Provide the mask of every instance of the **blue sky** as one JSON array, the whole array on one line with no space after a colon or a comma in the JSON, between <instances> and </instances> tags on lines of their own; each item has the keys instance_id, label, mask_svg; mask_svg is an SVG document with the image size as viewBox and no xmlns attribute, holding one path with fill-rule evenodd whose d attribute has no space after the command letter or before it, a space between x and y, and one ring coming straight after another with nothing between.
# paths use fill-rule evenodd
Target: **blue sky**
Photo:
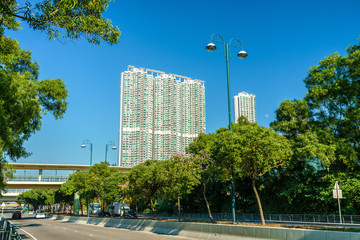
<instances>
[{"instance_id":1,"label":"blue sky","mask_svg":"<svg viewBox=\"0 0 360 240\"><path fill-rule=\"evenodd\" d=\"M89 164L90 151L80 148L83 140L88 139L93 143L93 163L103 161L105 157L105 145L110 141L118 142L119 98L120 73L130 65L177 74L205 81L206 93L206 114L207 132L213 132L222 127L226 127L228 122L225 60L222 47L218 44L218 50L212 53L205 51L205 46L209 43L212 33L218 33L224 37L227 42L232 38L240 39L249 57L242 61L236 57L237 49L232 49L232 57L230 61L230 75L231 97L242 91L256 95L258 124L268 127L275 117L274 112L282 100L303 98L306 92L303 81L310 66L315 65L326 56L337 51L343 55L348 45L357 43L360 36L360 1L267 1L263 0L241 1L123 1L117 0L111 4L106 15L122 32L120 43L112 47L103 42L100 46L90 45L84 40L67 41L63 40L49 41L45 34L30 29L22 22L23 29L16 32L7 32L9 36L18 40L22 48L31 50L34 58L40 65L40 78L62 78L66 83L69 93L69 108L63 119L57 121L50 115L44 117L42 129L30 138L26 146L33 156L17 161L25 163L60 163ZM117 162L117 151L108 150L108 159L111 164Z\"/></svg>"}]
</instances>

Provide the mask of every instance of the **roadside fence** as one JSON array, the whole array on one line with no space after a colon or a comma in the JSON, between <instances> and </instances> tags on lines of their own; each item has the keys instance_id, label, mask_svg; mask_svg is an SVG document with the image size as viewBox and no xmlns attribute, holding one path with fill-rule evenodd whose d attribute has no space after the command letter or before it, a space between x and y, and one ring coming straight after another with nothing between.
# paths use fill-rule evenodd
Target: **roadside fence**
<instances>
[{"instance_id":1,"label":"roadside fence","mask_svg":"<svg viewBox=\"0 0 360 240\"><path fill-rule=\"evenodd\" d=\"M3 240L20 240L22 239L15 229L14 225L13 225L8 221L5 218L1 217L0 220L0 239Z\"/></svg>"},{"instance_id":2,"label":"roadside fence","mask_svg":"<svg viewBox=\"0 0 360 240\"><path fill-rule=\"evenodd\" d=\"M264 214L265 221L269 223L273 222L274 223L298 222L311 223L330 223L339 224L340 222L339 215L327 215L305 214ZM260 214L245 213L243 214L236 214L236 222L261 222ZM206 213L185 213L181 215L181 220L191 220L210 221L209 215ZM342 215L342 224L360 224L360 215ZM227 221L232 222L232 213L214 213L212 214L214 221ZM157 213L156 216L157 218L172 219L176 219L179 217L175 214L167 214ZM148 213L144 214L139 214L139 217L150 218L154 217L152 213Z\"/></svg>"}]
</instances>

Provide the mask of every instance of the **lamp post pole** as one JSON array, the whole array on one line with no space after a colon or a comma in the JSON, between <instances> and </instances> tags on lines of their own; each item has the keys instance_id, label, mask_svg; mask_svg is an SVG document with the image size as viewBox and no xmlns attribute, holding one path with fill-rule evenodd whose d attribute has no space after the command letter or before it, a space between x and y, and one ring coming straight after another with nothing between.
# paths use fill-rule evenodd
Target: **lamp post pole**
<instances>
[{"instance_id":1,"label":"lamp post pole","mask_svg":"<svg viewBox=\"0 0 360 240\"><path fill-rule=\"evenodd\" d=\"M225 47L225 55L226 61L227 79L227 87L228 103L229 127L229 131L232 131L231 114L231 105L230 88L229 71L229 46L226 42Z\"/></svg>"},{"instance_id":2,"label":"lamp post pole","mask_svg":"<svg viewBox=\"0 0 360 240\"><path fill-rule=\"evenodd\" d=\"M105 163L107 163L107 157L108 147L111 146L112 146L112 149L115 150L117 149L114 142L113 141L109 141L106 145L105 150ZM102 214L104 217L104 208L105 200L105 196L103 197L102 208Z\"/></svg>"},{"instance_id":3,"label":"lamp post pole","mask_svg":"<svg viewBox=\"0 0 360 240\"><path fill-rule=\"evenodd\" d=\"M241 51L236 55L241 59L243 59L247 57L247 53L243 50L243 46L241 42L237 39L233 38L228 42L230 43L225 43L224 38L220 35L216 33L211 36L211 42L206 46L206 50L210 52L216 50L216 46L213 42L219 43L224 45L224 50L226 62L227 87L228 103L228 109L229 127L229 131L232 131L231 112L231 104L230 89L229 70L230 48L231 46L237 48L241 48ZM231 186L232 211L233 223L237 222L236 221L236 207L235 190L235 186L233 172L234 172L232 169ZM233 169L233 166L230 167Z\"/></svg>"},{"instance_id":4,"label":"lamp post pole","mask_svg":"<svg viewBox=\"0 0 360 240\"><path fill-rule=\"evenodd\" d=\"M112 149L115 150L117 149L114 142L113 141L109 141L106 145L105 150L105 162L107 162L107 157L108 147L111 146L112 146Z\"/></svg>"},{"instance_id":5,"label":"lamp post pole","mask_svg":"<svg viewBox=\"0 0 360 240\"><path fill-rule=\"evenodd\" d=\"M89 145L90 149L90 169L92 165L92 155L93 145L90 140L85 139L81 147L84 148L87 146L85 145ZM90 215L90 190L88 193L88 200L87 213L87 217L91 216Z\"/></svg>"}]
</instances>

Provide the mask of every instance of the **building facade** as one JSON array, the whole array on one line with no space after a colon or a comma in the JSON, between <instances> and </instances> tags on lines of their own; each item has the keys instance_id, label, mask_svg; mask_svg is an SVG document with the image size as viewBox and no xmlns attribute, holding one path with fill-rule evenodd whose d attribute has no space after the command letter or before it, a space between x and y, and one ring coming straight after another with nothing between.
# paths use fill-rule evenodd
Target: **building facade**
<instances>
[{"instance_id":1,"label":"building facade","mask_svg":"<svg viewBox=\"0 0 360 240\"><path fill-rule=\"evenodd\" d=\"M235 119L235 123L238 123L238 118L241 116L245 116L251 123L255 123L256 121L256 96L253 94L249 94L245 92L242 92L235 96L234 97L234 101Z\"/></svg>"},{"instance_id":2,"label":"building facade","mask_svg":"<svg viewBox=\"0 0 360 240\"><path fill-rule=\"evenodd\" d=\"M172 154L177 153L184 153L185 148L197 137L199 133L206 131L205 120L205 92L204 81L196 80L186 77L143 68L136 68L129 65L127 70L121 74L120 112L119 131L119 166L128 167L133 167L149 159L156 160L162 160L169 159Z\"/></svg>"}]
</instances>

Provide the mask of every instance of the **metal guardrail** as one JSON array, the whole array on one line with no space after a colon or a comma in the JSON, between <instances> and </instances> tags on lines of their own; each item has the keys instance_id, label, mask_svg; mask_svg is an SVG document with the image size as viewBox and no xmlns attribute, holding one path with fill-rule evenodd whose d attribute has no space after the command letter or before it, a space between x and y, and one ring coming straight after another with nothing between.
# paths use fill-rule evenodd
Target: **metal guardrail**
<instances>
[{"instance_id":1,"label":"metal guardrail","mask_svg":"<svg viewBox=\"0 0 360 240\"><path fill-rule=\"evenodd\" d=\"M13 225L8 221L5 218L1 217L0 220L0 239L3 240L20 240L22 239L15 229L14 225Z\"/></svg>"},{"instance_id":2,"label":"metal guardrail","mask_svg":"<svg viewBox=\"0 0 360 240\"><path fill-rule=\"evenodd\" d=\"M340 222L339 215L326 215L304 214L264 214L265 221L270 222L293 222L316 223L332 223L339 224ZM181 219L186 220L196 220L209 221L210 219L208 213L185 213L181 215ZM261 221L260 214L236 214L236 218L237 222L257 222ZM342 215L342 224L360 224L360 215ZM214 213L212 214L214 221L232 221L232 213ZM179 217L175 214L165 214L157 213L156 216L158 218L172 219L176 219ZM150 218L154 217L152 213L148 213L144 214L139 214L140 217Z\"/></svg>"},{"instance_id":3,"label":"metal guardrail","mask_svg":"<svg viewBox=\"0 0 360 240\"><path fill-rule=\"evenodd\" d=\"M43 182L66 182L68 178L68 176L48 176L42 175L41 178L40 177L39 175L14 175L13 178L7 180L10 182L13 181L26 181ZM40 181L39 180L39 179L42 179Z\"/></svg>"}]
</instances>

